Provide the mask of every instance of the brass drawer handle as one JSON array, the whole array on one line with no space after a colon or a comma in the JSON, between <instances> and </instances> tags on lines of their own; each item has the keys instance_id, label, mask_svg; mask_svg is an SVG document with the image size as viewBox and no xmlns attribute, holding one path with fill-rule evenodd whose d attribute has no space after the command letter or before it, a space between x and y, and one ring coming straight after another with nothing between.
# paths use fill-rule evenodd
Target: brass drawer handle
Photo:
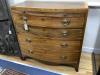
<instances>
[{"instance_id":1,"label":"brass drawer handle","mask_svg":"<svg viewBox=\"0 0 100 75\"><path fill-rule=\"evenodd\" d=\"M70 24L70 20L69 20L66 18L64 18L62 22L63 26L65 27L69 25Z\"/></svg>"},{"instance_id":2,"label":"brass drawer handle","mask_svg":"<svg viewBox=\"0 0 100 75\"><path fill-rule=\"evenodd\" d=\"M28 49L29 53L33 53L34 52L30 49Z\"/></svg>"},{"instance_id":3,"label":"brass drawer handle","mask_svg":"<svg viewBox=\"0 0 100 75\"><path fill-rule=\"evenodd\" d=\"M30 38L27 38L26 41L27 42L31 43L32 42Z\"/></svg>"},{"instance_id":4,"label":"brass drawer handle","mask_svg":"<svg viewBox=\"0 0 100 75\"><path fill-rule=\"evenodd\" d=\"M60 47L67 47L69 45L65 43L64 43L60 45L62 46Z\"/></svg>"},{"instance_id":5,"label":"brass drawer handle","mask_svg":"<svg viewBox=\"0 0 100 75\"><path fill-rule=\"evenodd\" d=\"M67 59L67 56L61 56L60 58L64 60L65 59Z\"/></svg>"},{"instance_id":6,"label":"brass drawer handle","mask_svg":"<svg viewBox=\"0 0 100 75\"><path fill-rule=\"evenodd\" d=\"M68 31L63 31L62 34L63 36L67 36L68 35Z\"/></svg>"}]
</instances>

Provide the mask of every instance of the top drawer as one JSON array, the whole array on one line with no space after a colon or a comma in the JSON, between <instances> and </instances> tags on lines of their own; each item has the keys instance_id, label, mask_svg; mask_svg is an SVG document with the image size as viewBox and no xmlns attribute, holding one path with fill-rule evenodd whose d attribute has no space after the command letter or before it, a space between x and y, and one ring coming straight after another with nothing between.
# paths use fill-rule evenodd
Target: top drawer
<instances>
[{"instance_id":1,"label":"top drawer","mask_svg":"<svg viewBox=\"0 0 100 75\"><path fill-rule=\"evenodd\" d=\"M83 28L84 22L84 14L79 13L75 14L77 13L70 14L70 13L63 14L65 13L41 13L27 12L29 11L25 12L12 10L12 16L15 24L19 25L20 24L24 24L26 20L27 22L27 24L31 26L38 26L43 27L58 28Z\"/></svg>"}]
</instances>

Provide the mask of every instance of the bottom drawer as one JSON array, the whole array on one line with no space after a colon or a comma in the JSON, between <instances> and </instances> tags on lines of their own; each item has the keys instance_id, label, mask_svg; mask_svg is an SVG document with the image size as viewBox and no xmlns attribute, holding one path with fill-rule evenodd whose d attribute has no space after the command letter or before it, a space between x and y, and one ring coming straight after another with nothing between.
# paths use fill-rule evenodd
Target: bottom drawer
<instances>
[{"instance_id":1,"label":"bottom drawer","mask_svg":"<svg viewBox=\"0 0 100 75\"><path fill-rule=\"evenodd\" d=\"M28 50L24 50L23 48L22 53L23 55L27 56L40 60L49 62L53 63L64 64L77 62L80 56L80 52L71 53L67 53L66 51L66 53L60 52L56 52L52 53L54 52L50 52L40 51L42 52L38 51L31 52Z\"/></svg>"}]
</instances>

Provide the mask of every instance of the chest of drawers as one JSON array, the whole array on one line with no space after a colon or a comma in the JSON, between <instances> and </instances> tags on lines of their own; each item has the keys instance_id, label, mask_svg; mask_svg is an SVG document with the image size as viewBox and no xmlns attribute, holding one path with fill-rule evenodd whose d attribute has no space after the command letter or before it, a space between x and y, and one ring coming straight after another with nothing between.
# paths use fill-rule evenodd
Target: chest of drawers
<instances>
[{"instance_id":1,"label":"chest of drawers","mask_svg":"<svg viewBox=\"0 0 100 75\"><path fill-rule=\"evenodd\" d=\"M59 2L39 2L31 1L28 1L15 5L12 6L11 11L14 24L20 48L22 55L22 57L28 56L40 61L49 63L50 64L56 64L70 65L76 68L75 69L77 72L78 70L79 63L81 52L82 44L84 32L84 30L86 22L88 8L86 4L85 3L81 3Z\"/></svg>"}]
</instances>

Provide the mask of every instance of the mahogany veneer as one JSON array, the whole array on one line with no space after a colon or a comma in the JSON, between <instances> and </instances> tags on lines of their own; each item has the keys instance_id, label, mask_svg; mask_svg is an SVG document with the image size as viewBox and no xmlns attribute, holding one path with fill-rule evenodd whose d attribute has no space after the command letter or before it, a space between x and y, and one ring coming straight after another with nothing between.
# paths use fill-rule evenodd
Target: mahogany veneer
<instances>
[{"instance_id":1,"label":"mahogany veneer","mask_svg":"<svg viewBox=\"0 0 100 75\"><path fill-rule=\"evenodd\" d=\"M75 67L76 71L78 71L79 62L81 53L82 44L84 32L84 30L86 23L87 14L88 8L86 3L82 2L83 3L58 2L47 2L29 1L25 1L25 2L15 5L12 6L11 11L14 24L20 48L22 53L22 57L28 56L41 61L51 63L56 64L73 65L71 66Z\"/></svg>"}]
</instances>

